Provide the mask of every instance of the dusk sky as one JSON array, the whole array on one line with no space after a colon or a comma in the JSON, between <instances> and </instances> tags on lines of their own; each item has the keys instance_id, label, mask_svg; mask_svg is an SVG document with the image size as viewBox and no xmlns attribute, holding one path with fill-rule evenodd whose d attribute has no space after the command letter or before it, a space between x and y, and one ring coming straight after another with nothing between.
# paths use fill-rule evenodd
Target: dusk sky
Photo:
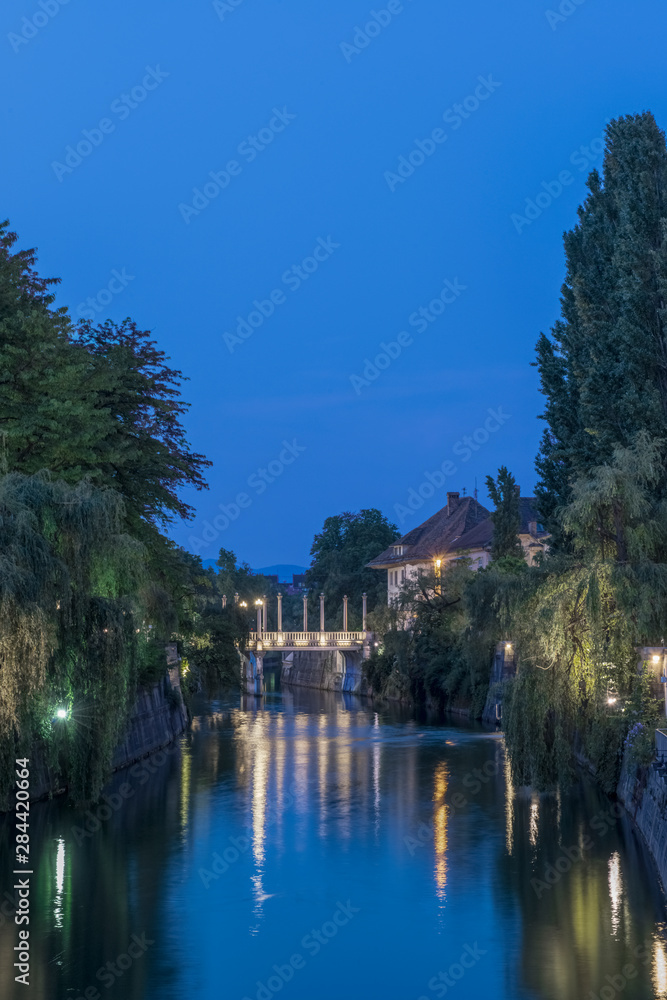
<instances>
[{"instance_id":1,"label":"dusk sky","mask_svg":"<svg viewBox=\"0 0 667 1000\"><path fill-rule=\"evenodd\" d=\"M563 270L562 232L574 223L589 169L600 165L604 124L612 117L649 109L667 126L664 63L667 9L656 0L563 0L560 6L519 0L451 4L425 0L383 2L290 0L177 3L8 0L2 7L3 171L5 208L22 246L38 246L40 273L62 277L57 303L95 320L134 318L185 373L189 442L213 461L209 491L189 496L198 516L172 529L176 541L210 560L222 545L256 567L279 563L308 564L312 537L329 514L377 506L405 532L445 505L447 489L471 492L506 463L527 495L535 486L534 459L542 429L533 344L557 317ZM23 24L42 10L39 28Z\"/></svg>"}]
</instances>

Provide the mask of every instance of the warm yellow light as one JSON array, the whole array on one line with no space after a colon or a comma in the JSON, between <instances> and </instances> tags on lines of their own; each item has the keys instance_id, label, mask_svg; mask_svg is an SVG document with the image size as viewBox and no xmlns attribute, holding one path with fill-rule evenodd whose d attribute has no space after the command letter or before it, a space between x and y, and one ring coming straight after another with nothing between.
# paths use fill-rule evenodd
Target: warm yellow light
<instances>
[{"instance_id":1,"label":"warm yellow light","mask_svg":"<svg viewBox=\"0 0 667 1000\"><path fill-rule=\"evenodd\" d=\"M442 560L440 559L436 559L436 565L438 569L442 566L441 565Z\"/></svg>"},{"instance_id":2,"label":"warm yellow light","mask_svg":"<svg viewBox=\"0 0 667 1000\"><path fill-rule=\"evenodd\" d=\"M257 599L255 602L255 603L256 606L260 606L264 603L263 602L261 599Z\"/></svg>"},{"instance_id":3,"label":"warm yellow light","mask_svg":"<svg viewBox=\"0 0 667 1000\"><path fill-rule=\"evenodd\" d=\"M659 655L655 654L652 657L653 664L654 663L659 663L661 658Z\"/></svg>"},{"instance_id":4,"label":"warm yellow light","mask_svg":"<svg viewBox=\"0 0 667 1000\"><path fill-rule=\"evenodd\" d=\"M508 642L506 642L505 645L505 649L507 650L511 650L512 647L512 643Z\"/></svg>"},{"instance_id":5,"label":"warm yellow light","mask_svg":"<svg viewBox=\"0 0 667 1000\"><path fill-rule=\"evenodd\" d=\"M612 705L616 703L617 702L617 698L611 696L607 698L607 704Z\"/></svg>"},{"instance_id":6,"label":"warm yellow light","mask_svg":"<svg viewBox=\"0 0 667 1000\"><path fill-rule=\"evenodd\" d=\"M244 608L247 607L247 602L243 601L244 602L241 602L240 606Z\"/></svg>"}]
</instances>

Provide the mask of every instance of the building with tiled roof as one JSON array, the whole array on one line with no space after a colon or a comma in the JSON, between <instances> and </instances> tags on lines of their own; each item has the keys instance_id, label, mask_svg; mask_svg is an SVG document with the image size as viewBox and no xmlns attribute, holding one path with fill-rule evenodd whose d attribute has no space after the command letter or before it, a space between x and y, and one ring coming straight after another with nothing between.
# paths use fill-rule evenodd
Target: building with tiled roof
<instances>
[{"instance_id":1,"label":"building with tiled roof","mask_svg":"<svg viewBox=\"0 0 667 1000\"><path fill-rule=\"evenodd\" d=\"M447 492L447 504L429 519L400 538L367 565L371 568L387 571L389 604L397 596L402 585L409 576L414 579L421 573L432 573L437 566L442 573L448 564L458 559L469 558L473 569L485 568L490 562L494 528L491 513L473 497ZM535 498L519 497L520 523L519 536L527 563L532 565L538 552L546 551L548 535L540 521Z\"/></svg>"}]
</instances>

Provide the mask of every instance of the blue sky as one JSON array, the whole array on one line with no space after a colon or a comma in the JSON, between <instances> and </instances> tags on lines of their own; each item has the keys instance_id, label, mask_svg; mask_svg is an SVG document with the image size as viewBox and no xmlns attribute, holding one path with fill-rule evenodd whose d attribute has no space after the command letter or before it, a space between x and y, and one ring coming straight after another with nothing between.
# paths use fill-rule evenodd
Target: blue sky
<instances>
[{"instance_id":1,"label":"blue sky","mask_svg":"<svg viewBox=\"0 0 667 1000\"><path fill-rule=\"evenodd\" d=\"M588 169L601 163L599 139L609 118L648 109L667 125L663 51L667 11L657 0L548 3L478 0L456 5L427 0L369 4L361 0L236 0L232 3L156 3L6 0L1 18L5 215L25 246L38 246L41 272L62 277L58 303L118 321L129 315L153 334L188 379L183 394L193 404L186 422L191 444L213 461L209 492L193 495L197 519L172 530L177 541L211 559L222 544L253 565L308 562L310 543L327 515L378 506L406 532L444 504L446 489L471 491L504 462L527 494L534 487L541 404L533 358L534 342L557 316L563 271L562 234L575 220Z\"/></svg>"}]
</instances>

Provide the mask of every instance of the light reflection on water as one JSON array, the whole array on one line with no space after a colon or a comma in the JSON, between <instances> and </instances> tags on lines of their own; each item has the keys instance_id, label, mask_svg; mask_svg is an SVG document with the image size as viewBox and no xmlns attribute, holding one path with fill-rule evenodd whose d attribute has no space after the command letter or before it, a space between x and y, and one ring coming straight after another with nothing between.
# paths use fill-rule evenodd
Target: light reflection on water
<instances>
[{"instance_id":1,"label":"light reflection on water","mask_svg":"<svg viewBox=\"0 0 667 1000\"><path fill-rule=\"evenodd\" d=\"M472 1000L561 1000L598 995L630 965L637 971L625 995L634 999L667 998L667 952L663 933L665 913L655 874L627 818L595 826L592 820L610 805L588 780L562 795L539 795L512 788L502 738L473 725L437 722L404 709L375 707L351 696L286 690L265 696L203 704L181 747L144 782L125 771L113 780L109 792L128 781L134 794L90 836L75 835L86 819L61 802L40 804L32 810L32 845L35 859L31 924L34 1000L73 1000L98 983L97 970L126 952L132 934L146 933L154 943L103 996L142 1000L268 996L259 988L296 953L306 964L283 985L286 1000L436 997L431 980L457 964L466 946L485 952L466 972L457 995ZM9 1000L25 994L13 982L14 926L0 923L0 995ZM0 875L11 870L12 823L0 823ZM332 922L340 904L358 909L347 927ZM326 927L319 952L312 956L302 941Z\"/></svg>"}]
</instances>

